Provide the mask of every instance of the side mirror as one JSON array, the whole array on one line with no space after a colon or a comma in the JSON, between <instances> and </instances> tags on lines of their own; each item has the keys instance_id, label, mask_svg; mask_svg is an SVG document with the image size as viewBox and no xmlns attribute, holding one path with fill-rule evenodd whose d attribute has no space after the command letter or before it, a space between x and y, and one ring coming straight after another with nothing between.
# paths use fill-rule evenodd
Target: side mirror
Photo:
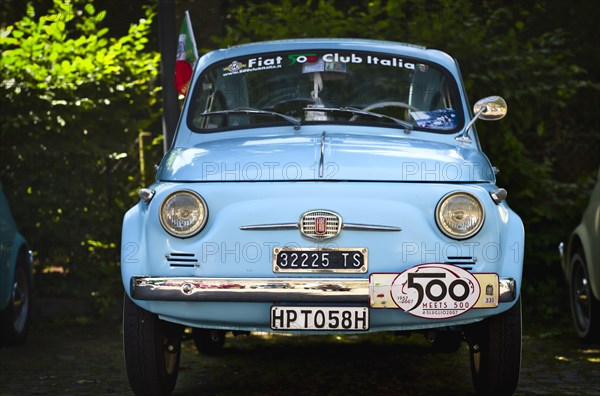
<instances>
[{"instance_id":1,"label":"side mirror","mask_svg":"<svg viewBox=\"0 0 600 396\"><path fill-rule=\"evenodd\" d=\"M507 112L507 105L505 100L499 96L491 96L478 100L473 107L474 116L467 125L464 133L456 137L456 140L470 143L471 139L468 135L470 129L477 119L481 119L487 121L494 121L503 118Z\"/></svg>"},{"instance_id":2,"label":"side mirror","mask_svg":"<svg viewBox=\"0 0 600 396\"><path fill-rule=\"evenodd\" d=\"M473 108L473 112L477 115L481 112L481 115L479 116L482 120L491 121L499 120L505 116L507 112L507 105L505 101L502 97L496 96L492 96L480 100L476 102Z\"/></svg>"}]
</instances>

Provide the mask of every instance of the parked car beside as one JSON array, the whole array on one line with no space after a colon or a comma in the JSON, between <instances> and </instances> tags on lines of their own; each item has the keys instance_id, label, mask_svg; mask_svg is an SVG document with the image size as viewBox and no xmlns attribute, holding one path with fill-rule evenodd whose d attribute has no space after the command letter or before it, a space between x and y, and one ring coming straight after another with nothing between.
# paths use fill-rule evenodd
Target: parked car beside
<instances>
[{"instance_id":1,"label":"parked car beside","mask_svg":"<svg viewBox=\"0 0 600 396\"><path fill-rule=\"evenodd\" d=\"M19 345L25 342L28 327L30 319L32 292L32 254L25 239L19 232L14 220L1 183L0 184L0 345Z\"/></svg>"},{"instance_id":2,"label":"parked car beside","mask_svg":"<svg viewBox=\"0 0 600 396\"><path fill-rule=\"evenodd\" d=\"M139 191L140 200L123 218L121 276L125 290L123 327L125 359L129 381L135 394L168 394L174 389L178 373L183 329L192 327L198 349L213 352L223 346L225 332L278 332L296 334L321 334L385 332L421 332L441 351L457 351L463 340L468 342L474 386L479 394L513 394L519 379L521 348L521 299L524 235L522 220L506 204L506 191L496 185L496 170L482 151L474 124L477 119L498 120L508 112L504 99L492 95L477 102L471 113L457 61L441 51L394 42L344 39L306 39L255 43L217 50L204 55L197 63L172 147L160 163L155 183Z\"/></svg>"},{"instance_id":3,"label":"parked car beside","mask_svg":"<svg viewBox=\"0 0 600 396\"><path fill-rule=\"evenodd\" d=\"M582 216L581 221L571 233L566 245L561 242L559 249L561 257L561 266L566 280L569 286L569 298L574 326L577 334L583 341L600 341L600 335L600 168L598 174L598 179L591 194L589 202Z\"/></svg>"}]
</instances>

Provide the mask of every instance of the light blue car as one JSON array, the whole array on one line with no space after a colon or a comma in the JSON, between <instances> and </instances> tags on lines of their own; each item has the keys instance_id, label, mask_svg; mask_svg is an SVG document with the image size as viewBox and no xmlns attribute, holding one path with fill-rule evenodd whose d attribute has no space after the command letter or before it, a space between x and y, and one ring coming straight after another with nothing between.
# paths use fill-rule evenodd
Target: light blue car
<instances>
[{"instance_id":1,"label":"light blue car","mask_svg":"<svg viewBox=\"0 0 600 396\"><path fill-rule=\"evenodd\" d=\"M471 112L456 60L441 51L401 43L344 39L315 39L265 42L212 51L198 60L171 151L161 161L155 183L139 191L140 202L125 214L122 236L122 279L126 294L124 302L124 348L129 381L136 394L169 394L177 380L183 328L191 328L199 351L214 354L223 346L226 332L242 333L255 331L306 334L393 332L422 332L438 351L456 351L464 339L469 345L475 389L482 394L513 394L518 382L521 351L520 289L522 280L524 233L522 220L506 205L506 190L496 186L496 170L482 151L474 125L475 120L500 120L508 111L504 100L496 95L478 101Z\"/></svg>"}]
</instances>

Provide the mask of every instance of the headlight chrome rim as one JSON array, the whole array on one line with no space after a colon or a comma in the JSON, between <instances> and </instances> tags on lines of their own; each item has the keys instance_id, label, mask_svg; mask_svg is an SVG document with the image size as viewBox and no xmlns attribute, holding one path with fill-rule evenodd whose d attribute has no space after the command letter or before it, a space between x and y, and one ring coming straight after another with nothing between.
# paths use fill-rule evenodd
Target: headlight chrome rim
<instances>
[{"instance_id":1,"label":"headlight chrome rim","mask_svg":"<svg viewBox=\"0 0 600 396\"><path fill-rule=\"evenodd\" d=\"M476 235L481 229L485 221L485 210L480 200L474 195L470 193L462 191L453 191L443 196L438 203L436 208L435 215L436 223L441 232L445 235L453 239L462 240L470 238ZM478 219L476 225L463 232L453 230L446 220L444 213L453 200L465 198L477 207Z\"/></svg>"},{"instance_id":2,"label":"headlight chrome rim","mask_svg":"<svg viewBox=\"0 0 600 396\"><path fill-rule=\"evenodd\" d=\"M179 190L169 194L163 201L160 208L159 219L163 229L171 235L180 238L187 238L195 236L203 229L207 222L208 218L208 210L205 200L197 193L190 190ZM200 210L200 218L194 221L192 225L182 230L178 230L176 226L172 224L173 221L169 218L167 206L173 203L173 200L177 197L186 197L194 200L198 209Z\"/></svg>"}]
</instances>

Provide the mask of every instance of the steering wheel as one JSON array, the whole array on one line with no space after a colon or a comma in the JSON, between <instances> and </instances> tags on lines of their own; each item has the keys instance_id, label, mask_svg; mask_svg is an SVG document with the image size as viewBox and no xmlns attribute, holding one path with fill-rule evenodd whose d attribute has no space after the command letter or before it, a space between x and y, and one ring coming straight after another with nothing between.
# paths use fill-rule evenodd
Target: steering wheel
<instances>
[{"instance_id":1,"label":"steering wheel","mask_svg":"<svg viewBox=\"0 0 600 396\"><path fill-rule=\"evenodd\" d=\"M404 102L396 101L382 101L371 104L367 106L362 109L364 111L371 111L375 109L387 107L399 107L414 111L420 111L416 107L408 104ZM360 117L360 115L355 115L349 119L350 121L354 121Z\"/></svg>"}]
</instances>

